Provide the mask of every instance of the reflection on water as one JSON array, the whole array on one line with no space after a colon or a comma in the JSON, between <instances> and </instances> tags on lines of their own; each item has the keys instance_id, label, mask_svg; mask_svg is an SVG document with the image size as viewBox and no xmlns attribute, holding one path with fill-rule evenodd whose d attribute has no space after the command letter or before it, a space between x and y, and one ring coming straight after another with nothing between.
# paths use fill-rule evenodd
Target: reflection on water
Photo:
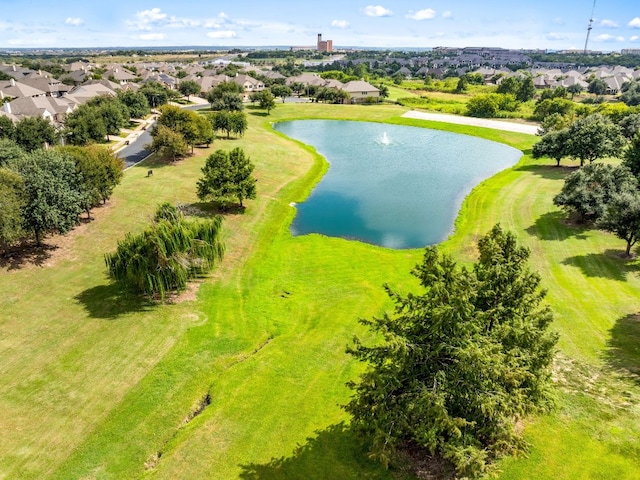
<instances>
[{"instance_id":1,"label":"reflection on water","mask_svg":"<svg viewBox=\"0 0 640 480\"><path fill-rule=\"evenodd\" d=\"M330 169L305 202L296 205L298 211L291 228L293 235L316 233L357 240L397 249L421 247L441 242L451 233L456 215L463 199L475 185L503 169L515 164L522 154L516 149L497 143L474 137L420 128L363 122L316 120L305 120L279 123L273 127L289 136L315 147L330 163Z\"/></svg>"}]
</instances>

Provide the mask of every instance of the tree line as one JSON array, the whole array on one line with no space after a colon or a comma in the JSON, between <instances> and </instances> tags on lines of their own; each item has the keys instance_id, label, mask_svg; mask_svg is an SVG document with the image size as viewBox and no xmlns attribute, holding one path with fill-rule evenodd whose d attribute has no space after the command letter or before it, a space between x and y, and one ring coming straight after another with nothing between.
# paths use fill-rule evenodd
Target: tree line
<instances>
[{"instance_id":1,"label":"tree line","mask_svg":"<svg viewBox=\"0 0 640 480\"><path fill-rule=\"evenodd\" d=\"M80 215L85 212L89 218L93 208L107 201L123 174L123 162L110 150L96 146L83 147L69 146L27 151L11 140L1 139L0 145L0 247L3 251L14 245L34 238L38 247L45 235L52 233L64 234L80 223Z\"/></svg>"},{"instance_id":2,"label":"tree line","mask_svg":"<svg viewBox=\"0 0 640 480\"><path fill-rule=\"evenodd\" d=\"M599 113L576 119L565 126L565 117L558 113L549 116L543 124L542 137L533 147L533 158L552 157L558 167L563 159L568 157L579 161L581 168L567 176L560 193L554 197L554 204L566 211L574 221L606 230L626 241L625 255L629 256L640 235L640 113L629 113L635 110L617 108L618 115L605 116ZM601 158L622 158L620 165L595 163ZM617 118L617 124L612 118Z\"/></svg>"}]
</instances>

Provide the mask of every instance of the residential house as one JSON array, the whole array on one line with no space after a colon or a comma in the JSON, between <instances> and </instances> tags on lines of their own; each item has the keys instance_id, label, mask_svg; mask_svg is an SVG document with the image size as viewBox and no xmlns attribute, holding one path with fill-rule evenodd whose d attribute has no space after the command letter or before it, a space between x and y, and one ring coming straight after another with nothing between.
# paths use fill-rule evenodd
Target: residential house
<instances>
[{"instance_id":1,"label":"residential house","mask_svg":"<svg viewBox=\"0 0 640 480\"><path fill-rule=\"evenodd\" d=\"M350 94L352 104L353 103L363 103L369 98L379 99L380 90L367 82L362 80L348 82L342 86L342 90Z\"/></svg>"}]
</instances>

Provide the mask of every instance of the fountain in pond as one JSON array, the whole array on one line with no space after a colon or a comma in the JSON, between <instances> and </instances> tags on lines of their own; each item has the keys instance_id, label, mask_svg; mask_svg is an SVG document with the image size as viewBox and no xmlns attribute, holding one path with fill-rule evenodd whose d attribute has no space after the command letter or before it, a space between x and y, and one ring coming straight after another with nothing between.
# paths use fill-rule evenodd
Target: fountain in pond
<instances>
[{"instance_id":1,"label":"fountain in pond","mask_svg":"<svg viewBox=\"0 0 640 480\"><path fill-rule=\"evenodd\" d=\"M388 137L386 132L383 132L382 139L381 138L381 142L383 145L387 145L391 142L390 141Z\"/></svg>"}]
</instances>

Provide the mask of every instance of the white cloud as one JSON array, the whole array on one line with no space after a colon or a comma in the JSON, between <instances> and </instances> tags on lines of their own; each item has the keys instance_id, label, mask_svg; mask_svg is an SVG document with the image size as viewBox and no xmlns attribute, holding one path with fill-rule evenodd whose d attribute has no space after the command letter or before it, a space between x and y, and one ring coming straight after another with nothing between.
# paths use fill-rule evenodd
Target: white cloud
<instances>
[{"instance_id":1,"label":"white cloud","mask_svg":"<svg viewBox=\"0 0 640 480\"><path fill-rule=\"evenodd\" d=\"M628 24L628 26L636 28L640 28L640 17L635 17L635 18L631 20Z\"/></svg>"},{"instance_id":2,"label":"white cloud","mask_svg":"<svg viewBox=\"0 0 640 480\"><path fill-rule=\"evenodd\" d=\"M453 16L452 12L450 11L444 11L442 14L442 18L452 18Z\"/></svg>"},{"instance_id":3,"label":"white cloud","mask_svg":"<svg viewBox=\"0 0 640 480\"><path fill-rule=\"evenodd\" d=\"M219 31L215 31L209 32L207 33L207 37L215 39L221 39L236 38L236 32L231 30L223 30Z\"/></svg>"},{"instance_id":4,"label":"white cloud","mask_svg":"<svg viewBox=\"0 0 640 480\"><path fill-rule=\"evenodd\" d=\"M141 40L152 41L161 41L166 39L165 35L161 33L149 33L145 34L140 34L137 38Z\"/></svg>"},{"instance_id":5,"label":"white cloud","mask_svg":"<svg viewBox=\"0 0 640 480\"><path fill-rule=\"evenodd\" d=\"M162 12L161 9L156 7L151 9L140 11L135 14L134 19L127 22L128 25L139 30L151 30L152 25L160 23L167 19L167 14Z\"/></svg>"},{"instance_id":6,"label":"white cloud","mask_svg":"<svg viewBox=\"0 0 640 480\"><path fill-rule=\"evenodd\" d=\"M434 18L436 14L436 12L432 9L424 9L416 12L415 13L411 12L405 16L407 17L407 18L420 21L421 20L429 20Z\"/></svg>"},{"instance_id":7,"label":"white cloud","mask_svg":"<svg viewBox=\"0 0 640 480\"><path fill-rule=\"evenodd\" d=\"M84 20L80 18L77 18L69 17L65 20L65 24L75 26L79 26L83 24L84 24Z\"/></svg>"},{"instance_id":8,"label":"white cloud","mask_svg":"<svg viewBox=\"0 0 640 480\"><path fill-rule=\"evenodd\" d=\"M344 29L349 27L349 23L345 20L333 20L331 24L332 28L333 27Z\"/></svg>"},{"instance_id":9,"label":"white cloud","mask_svg":"<svg viewBox=\"0 0 640 480\"><path fill-rule=\"evenodd\" d=\"M625 38L621 36L616 36L608 34L604 34L596 36L596 40L604 42L616 42L614 41L620 42L624 42Z\"/></svg>"},{"instance_id":10,"label":"white cloud","mask_svg":"<svg viewBox=\"0 0 640 480\"><path fill-rule=\"evenodd\" d=\"M599 26L606 28L616 28L619 26L618 23L612 20L606 19L604 19L599 22Z\"/></svg>"},{"instance_id":11,"label":"white cloud","mask_svg":"<svg viewBox=\"0 0 640 480\"><path fill-rule=\"evenodd\" d=\"M568 38L566 34L559 33L553 32L551 32L546 35L546 39L552 41L567 40Z\"/></svg>"},{"instance_id":12,"label":"white cloud","mask_svg":"<svg viewBox=\"0 0 640 480\"><path fill-rule=\"evenodd\" d=\"M635 35L631 37L630 36L630 41L635 42L639 40L640 40L640 36Z\"/></svg>"},{"instance_id":13,"label":"white cloud","mask_svg":"<svg viewBox=\"0 0 640 480\"><path fill-rule=\"evenodd\" d=\"M376 6L368 6L364 8L365 15L375 17L379 17L392 16L394 12L382 6L378 5Z\"/></svg>"}]
</instances>

